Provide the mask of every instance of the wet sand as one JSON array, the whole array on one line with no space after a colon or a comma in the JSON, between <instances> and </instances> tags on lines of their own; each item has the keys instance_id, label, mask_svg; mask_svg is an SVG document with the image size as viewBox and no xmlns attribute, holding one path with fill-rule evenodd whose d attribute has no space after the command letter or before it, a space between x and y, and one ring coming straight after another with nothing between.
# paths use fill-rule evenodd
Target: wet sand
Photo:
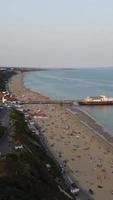
<instances>
[{"instance_id":1,"label":"wet sand","mask_svg":"<svg viewBox=\"0 0 113 200\"><path fill-rule=\"evenodd\" d=\"M90 129L91 122L87 115L82 116L78 110L73 113L65 108L58 105L25 105L24 107L31 110L35 111L39 109L48 116L48 119L35 119L35 122L41 127L43 134L47 140L51 148L60 159L71 169L71 173L83 188L87 190L92 189L94 193L92 196L97 200L113 200L113 147L95 133L96 129L99 132L99 129L97 129L96 124L93 124L94 131L91 127ZM25 100L30 99L35 100L36 98L41 99L49 98L25 88L23 82L24 74L19 74L14 76L10 82L10 90L17 96L19 100ZM102 136L102 130L101 128L100 133Z\"/></svg>"},{"instance_id":2,"label":"wet sand","mask_svg":"<svg viewBox=\"0 0 113 200\"><path fill-rule=\"evenodd\" d=\"M86 113L85 112L80 110L79 107L73 107L71 108L70 106L71 111L72 109L73 115L75 110L75 113L77 113L79 118L81 119L79 120L91 129L94 129L92 130L96 132L95 133L101 137L105 140L106 140L106 142L113 146L113 133L109 132L111 131L106 131L100 124Z\"/></svg>"}]
</instances>

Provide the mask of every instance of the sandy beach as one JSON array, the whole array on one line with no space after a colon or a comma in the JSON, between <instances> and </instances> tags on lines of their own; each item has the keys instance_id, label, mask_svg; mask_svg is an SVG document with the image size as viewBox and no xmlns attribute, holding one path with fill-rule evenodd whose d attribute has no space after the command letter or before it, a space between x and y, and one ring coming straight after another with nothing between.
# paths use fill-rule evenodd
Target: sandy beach
<instances>
[{"instance_id":1,"label":"sandy beach","mask_svg":"<svg viewBox=\"0 0 113 200\"><path fill-rule=\"evenodd\" d=\"M17 99L21 101L31 100L35 100L36 99L40 100L51 99L48 97L44 96L37 92L32 91L28 88L25 88L24 83L24 77L29 73L27 72L21 73L20 71L20 73L12 77L10 81L9 86L10 92L14 94Z\"/></svg>"},{"instance_id":2,"label":"sandy beach","mask_svg":"<svg viewBox=\"0 0 113 200\"><path fill-rule=\"evenodd\" d=\"M36 122L40 126L44 136L47 140L52 150L63 163L67 165L70 169L72 174L78 182L85 190L89 191L90 188L94 193L92 196L95 200L113 200L113 147L110 145L103 139L96 134L95 133L95 129L102 135L102 129L96 128L96 124L92 124L94 129L90 128L91 122L89 118L78 111L74 112L73 114L70 110L58 105L39 105L24 105L24 108L33 111L40 110L49 117L46 119L35 119L35 124ZM50 99L42 95L24 87L24 81L23 81L25 74L20 73L13 77L9 83L10 91L20 100L31 100L29 99L35 100ZM109 140L112 140L111 136Z\"/></svg>"}]
</instances>

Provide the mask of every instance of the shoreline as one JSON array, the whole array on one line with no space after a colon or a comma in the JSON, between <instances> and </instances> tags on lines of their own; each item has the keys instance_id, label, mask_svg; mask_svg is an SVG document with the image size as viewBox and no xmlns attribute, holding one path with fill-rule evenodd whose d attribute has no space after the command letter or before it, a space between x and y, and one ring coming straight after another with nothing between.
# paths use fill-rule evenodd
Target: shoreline
<instances>
[{"instance_id":1,"label":"shoreline","mask_svg":"<svg viewBox=\"0 0 113 200\"><path fill-rule=\"evenodd\" d=\"M88 127L94 131L96 135L102 139L106 142L113 147L113 137L107 129L105 131L105 127L104 127L95 120L97 119L95 119L91 116L85 111L82 110L78 107L77 107L73 109L72 107L68 109L71 109L69 110L73 112L74 109L78 114L81 122L85 124L84 125ZM32 90L31 89L26 87L24 81L25 76L31 72L22 72L21 75L22 75L21 82L22 80L21 85L22 83L23 87L27 93L30 93L30 97L32 93L32 98L29 99L29 100L32 99L33 101L33 96L34 96L40 100L52 100L51 98L40 93ZM85 121L84 118L87 118ZM27 98L28 100L28 96ZM25 95L26 97L26 94Z\"/></svg>"},{"instance_id":2,"label":"shoreline","mask_svg":"<svg viewBox=\"0 0 113 200\"><path fill-rule=\"evenodd\" d=\"M100 137L106 142L113 147L113 137L111 133L110 134L110 130L108 130L101 124L89 114L85 111L78 107L74 108L72 108L72 106L68 109L73 112L74 109L76 113L77 112L80 118L80 121L83 123L95 132L96 135ZM24 72L23 75L22 81L25 89L29 91L27 92L33 92L33 94L38 94L39 96L45 100L48 99L48 100L52 100L52 98L44 95L40 93L37 90L37 92L32 90L32 89L26 87L24 83L24 77L30 72ZM87 118L85 121L84 118Z\"/></svg>"},{"instance_id":3,"label":"shoreline","mask_svg":"<svg viewBox=\"0 0 113 200\"><path fill-rule=\"evenodd\" d=\"M29 73L31 72L21 72L21 73L14 75L10 80L8 85L9 87L10 92L16 96L20 101L24 100L24 101L38 98L40 100L50 100L50 98L41 94L38 92L33 91L29 88L25 87L24 81L24 77ZM18 77L17 80L18 78L18 83L21 89L17 94L13 89L14 89L13 86L13 82L15 82L16 77Z\"/></svg>"},{"instance_id":4,"label":"shoreline","mask_svg":"<svg viewBox=\"0 0 113 200\"><path fill-rule=\"evenodd\" d=\"M97 120L95 119L85 111L83 111L78 107L74 108L69 108L73 113L74 115L74 112L77 113L80 120L83 124L93 131L94 131L97 136L101 138L107 143L111 146L113 147L113 137L110 132L111 131L109 131L106 129L100 124L99 124Z\"/></svg>"},{"instance_id":5,"label":"shoreline","mask_svg":"<svg viewBox=\"0 0 113 200\"><path fill-rule=\"evenodd\" d=\"M112 146L107 143L100 135L96 135L93 129L90 129L90 127L86 126L91 118L79 110L79 111L76 110L74 114L65 108L58 105L25 105L24 108L33 111L35 111L39 109L43 112L48 116L47 120L38 119L34 121L41 127L44 137L46 138L49 145L53 150L61 161L64 163L66 162L67 166L71 169L72 174L80 185L87 191L90 189L92 189L94 193L93 195L94 199L98 200L103 199L107 199L112 200L113 196L112 195L113 187L112 189L113 172L112 174L113 162L113 150ZM31 98L33 101L33 98L40 98L38 99L48 98L36 92L34 92L27 88L26 90L25 86L22 80L24 75L19 74L12 78L9 84L10 90L15 94L16 94L20 101L24 99ZM84 119L86 124L83 125ZM94 122L92 122L94 125L95 126Z\"/></svg>"},{"instance_id":6,"label":"shoreline","mask_svg":"<svg viewBox=\"0 0 113 200\"><path fill-rule=\"evenodd\" d=\"M94 118L87 113L85 113L87 112L80 109L80 108L76 106L77 107L72 108L72 105L69 109L70 113L72 111L73 114L77 113L78 116L81 122L82 123L90 129L95 132L96 135L105 141L105 142L113 147L113 137L108 130L105 130L103 126L97 122ZM22 100L26 100L31 99L33 100L33 95L34 97L34 98L38 98L40 100L53 100L49 97L41 94L41 93L34 91L29 88L26 87L24 83L24 79L27 74L31 72L23 72L20 74L21 78L21 88L23 88L23 93L25 93L25 90L28 95L29 93L29 96L32 96L32 98L28 98L28 96L27 94L27 99L26 97L26 93ZM14 75L10 80L9 83L9 88L12 88L12 86L10 86L11 82L13 81L13 77L15 78L16 75ZM18 74L17 75L18 77ZM15 93L14 94L15 96ZM21 99L20 100L21 102Z\"/></svg>"}]
</instances>

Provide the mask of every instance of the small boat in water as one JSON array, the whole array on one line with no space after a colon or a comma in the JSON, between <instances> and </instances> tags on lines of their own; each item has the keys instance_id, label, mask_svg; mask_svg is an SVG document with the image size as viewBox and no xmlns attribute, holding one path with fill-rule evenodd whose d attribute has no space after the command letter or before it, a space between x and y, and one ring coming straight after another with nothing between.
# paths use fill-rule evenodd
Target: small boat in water
<instances>
[{"instance_id":1,"label":"small boat in water","mask_svg":"<svg viewBox=\"0 0 113 200\"><path fill-rule=\"evenodd\" d=\"M82 105L113 105L113 98L107 98L106 96L102 95L95 97L88 97L84 99L78 101L79 104Z\"/></svg>"}]
</instances>

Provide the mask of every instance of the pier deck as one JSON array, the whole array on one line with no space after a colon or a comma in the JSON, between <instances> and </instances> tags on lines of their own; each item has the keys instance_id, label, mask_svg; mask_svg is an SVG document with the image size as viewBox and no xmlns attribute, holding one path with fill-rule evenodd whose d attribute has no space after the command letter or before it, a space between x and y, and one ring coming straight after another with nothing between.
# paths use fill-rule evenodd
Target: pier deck
<instances>
[{"instance_id":1,"label":"pier deck","mask_svg":"<svg viewBox=\"0 0 113 200\"><path fill-rule=\"evenodd\" d=\"M38 100L34 101L31 100L27 101L21 101L21 104L73 104L79 102L76 100Z\"/></svg>"}]
</instances>

